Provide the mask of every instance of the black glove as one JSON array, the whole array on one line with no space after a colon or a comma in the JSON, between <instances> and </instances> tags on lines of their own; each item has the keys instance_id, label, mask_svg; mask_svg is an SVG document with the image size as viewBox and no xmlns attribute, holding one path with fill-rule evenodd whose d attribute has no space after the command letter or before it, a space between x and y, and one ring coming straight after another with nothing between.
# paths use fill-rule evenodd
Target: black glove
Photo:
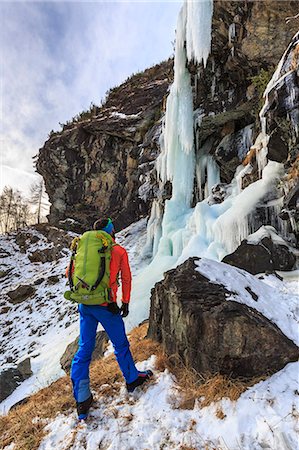
<instances>
[{"instance_id":1,"label":"black glove","mask_svg":"<svg viewBox=\"0 0 299 450\"><path fill-rule=\"evenodd\" d=\"M120 311L121 311L121 315L123 318L128 316L129 312L129 307L128 303L126 303L122 302L122 305Z\"/></svg>"},{"instance_id":2,"label":"black glove","mask_svg":"<svg viewBox=\"0 0 299 450\"><path fill-rule=\"evenodd\" d=\"M119 314L121 310L120 309L117 304L118 303L112 302L110 304L109 302L107 307L108 311L112 313L113 314Z\"/></svg>"}]
</instances>

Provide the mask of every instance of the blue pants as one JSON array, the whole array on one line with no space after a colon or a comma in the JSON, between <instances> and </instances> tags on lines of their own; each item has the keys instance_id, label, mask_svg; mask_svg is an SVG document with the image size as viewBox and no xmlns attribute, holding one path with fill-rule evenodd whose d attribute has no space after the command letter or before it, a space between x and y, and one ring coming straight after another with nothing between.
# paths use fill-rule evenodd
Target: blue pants
<instances>
[{"instance_id":1,"label":"blue pants","mask_svg":"<svg viewBox=\"0 0 299 450\"><path fill-rule=\"evenodd\" d=\"M88 306L81 304L79 305L80 319L80 335L79 348L72 361L71 375L74 397L77 402L84 402L90 395L89 366L91 361L92 353L94 349L97 327L99 321L107 333L113 345L115 354L120 368L127 383L135 381L138 377L138 371L134 363L129 347L129 343L125 331L124 323L120 314L113 314L108 310L106 306Z\"/></svg>"}]
</instances>

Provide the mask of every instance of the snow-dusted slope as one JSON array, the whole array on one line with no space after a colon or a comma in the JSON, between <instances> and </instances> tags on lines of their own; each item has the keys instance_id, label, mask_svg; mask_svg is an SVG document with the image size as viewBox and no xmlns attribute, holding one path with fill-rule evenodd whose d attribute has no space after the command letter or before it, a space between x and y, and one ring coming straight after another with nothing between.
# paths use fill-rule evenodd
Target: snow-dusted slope
<instances>
[{"instance_id":1,"label":"snow-dusted slope","mask_svg":"<svg viewBox=\"0 0 299 450\"><path fill-rule=\"evenodd\" d=\"M40 389L64 374L59 361L68 344L74 340L79 334L79 323L77 311L77 307L64 299L63 294L66 288L65 269L68 264L70 252L66 247L63 251L64 256L53 262L31 262L28 256L37 250L41 251L53 248L55 244L48 241L46 237L34 229L23 230L32 238L27 239L26 252L22 254L16 240L17 234L0 235L1 261L1 271L10 271L8 276L0 280L1 289L0 308L0 335L1 349L0 358L1 370L4 370L30 356L33 376L24 382L5 400L0 405L0 412L5 413L13 404L34 392ZM123 230L117 234L117 242L124 245L128 250L133 276L142 268L141 257L141 250L145 243L146 227L146 218ZM13 305L6 294L21 285L33 286L36 290L33 296L18 304ZM53 279L56 275L58 281L53 284Z\"/></svg>"},{"instance_id":2,"label":"snow-dusted slope","mask_svg":"<svg viewBox=\"0 0 299 450\"><path fill-rule=\"evenodd\" d=\"M31 263L27 256L37 250L42 251L46 249L53 248L54 244L49 242L42 234L33 229L28 229L27 233L32 236L36 236L37 242L31 244L29 239L26 253L21 253L16 241L16 235L0 236L0 245L3 253L8 255L1 258L1 270L12 270L1 284L0 335L2 349L0 359L2 371L13 363L17 363L29 356L31 361L33 376L27 380L9 397L1 405L1 411L5 412L12 404L44 386L64 373L60 368L59 360L66 347L78 335L78 327L76 321L76 309L72 304L65 301L63 296L65 281L64 273L68 260L68 249L65 250L65 256L56 261ZM33 296L18 304L13 305L6 294L21 285L33 286L36 290ZM49 277L58 276L58 282L51 284Z\"/></svg>"},{"instance_id":3,"label":"snow-dusted slope","mask_svg":"<svg viewBox=\"0 0 299 450\"><path fill-rule=\"evenodd\" d=\"M259 383L248 390L235 402L225 399L202 409L198 402L192 410L177 409L175 406L178 393L175 380L167 370L157 374L155 384L148 387L145 393L138 393L128 396L123 387L119 396L111 398L98 396L96 406L92 410L88 423L78 425L75 414L60 415L54 420L49 422L46 428L48 434L40 445L39 450L66 449L81 450L85 449L94 450L101 448L109 450L158 450L191 449L204 450L208 449L243 450L295 450L297 446L296 430L298 415L298 404L296 391L299 363L290 364L267 380ZM150 360L139 365L140 371L153 366L154 362L153 356Z\"/></svg>"}]
</instances>

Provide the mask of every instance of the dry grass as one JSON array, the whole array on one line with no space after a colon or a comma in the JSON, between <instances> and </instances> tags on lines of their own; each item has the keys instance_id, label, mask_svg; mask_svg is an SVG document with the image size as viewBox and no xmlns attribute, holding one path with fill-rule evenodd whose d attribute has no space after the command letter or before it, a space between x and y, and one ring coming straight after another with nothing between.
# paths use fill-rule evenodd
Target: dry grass
<instances>
[{"instance_id":1,"label":"dry grass","mask_svg":"<svg viewBox=\"0 0 299 450\"><path fill-rule=\"evenodd\" d=\"M180 401L177 407L184 409L193 409L196 400L199 400L201 407L205 407L224 398L227 398L233 401L237 400L243 392L264 378L259 378L247 380L243 379L233 379L223 375L217 374L199 374L192 368L187 367L177 356L168 357L163 353L158 356L157 361L156 368L161 370L169 369L176 377L177 381L177 386L180 392Z\"/></svg>"},{"instance_id":2,"label":"dry grass","mask_svg":"<svg viewBox=\"0 0 299 450\"><path fill-rule=\"evenodd\" d=\"M36 422L32 420L37 417L40 419L50 419L55 417L58 413L62 413L74 408L75 404L73 399L71 383L69 377L65 376L30 397L27 403L19 406L9 412L7 416L0 417L0 426L1 446L5 447L14 441L17 450L33 450L37 449L44 435L45 422L41 421ZM103 395L110 397L118 393L120 389L123 378L113 354L104 359L95 361L91 365L90 373L92 390L99 391ZM145 324L134 330L130 337L131 348L135 359L140 361L148 359L153 354L158 354L161 350L159 344L149 340L144 340L149 325Z\"/></svg>"},{"instance_id":3,"label":"dry grass","mask_svg":"<svg viewBox=\"0 0 299 450\"><path fill-rule=\"evenodd\" d=\"M196 399L200 398L201 406L206 406L225 397L235 400L250 386L254 384L257 380L250 383L229 379L220 375L203 377L182 364L178 358L165 356L159 344L149 339L145 339L147 331L148 324L143 324L132 332L130 336L131 349L135 360L141 361L147 359L153 354L158 355L156 369L162 371L167 368L176 376L181 400L179 407L184 408L193 408ZM44 428L47 422L45 419L52 419L59 413L64 413L74 409L75 405L72 395L71 383L69 377L65 376L30 397L27 403L19 406L9 412L7 416L0 417L0 432L2 448L14 442L16 450L37 450L44 435ZM113 354L104 359L95 361L91 364L91 386L94 391L109 398L117 395L123 382L123 379ZM32 420L39 417L38 421ZM130 421L131 417L126 418Z\"/></svg>"}]
</instances>

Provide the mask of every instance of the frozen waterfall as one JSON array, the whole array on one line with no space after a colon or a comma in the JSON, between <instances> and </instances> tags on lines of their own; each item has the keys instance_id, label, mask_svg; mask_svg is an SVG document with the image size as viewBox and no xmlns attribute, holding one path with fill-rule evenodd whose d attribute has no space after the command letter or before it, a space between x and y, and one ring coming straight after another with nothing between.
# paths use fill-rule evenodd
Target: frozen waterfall
<instances>
[{"instance_id":1,"label":"frozen waterfall","mask_svg":"<svg viewBox=\"0 0 299 450\"><path fill-rule=\"evenodd\" d=\"M172 197L165 201L164 212L162 206L157 200L153 203L151 216L148 223L148 234L147 251L151 250L156 265L163 256L171 257L173 263L191 254L220 260L228 253L232 252L248 234L255 230L251 214L257 204L267 193L281 176L281 164L267 161L267 147L268 137L266 131L265 105L260 115L262 130L254 145L260 177L259 181L242 190L242 177L251 171L250 165L238 168L229 190L229 194L221 204L210 204L209 199L212 187L220 182L219 167L209 152L209 140L200 149L194 139L194 126L196 121L198 127L202 117L193 111L193 103L190 74L186 67L188 61L193 60L198 63L206 64L210 49L213 2L209 0L196 2L185 1L178 19L174 68L174 79L167 101L163 130L160 141L161 153L157 160L156 167L161 191L168 180L172 185ZM192 206L195 179L197 183L200 201L193 209ZM265 102L267 105L267 93L275 81L271 80L265 92ZM273 78L278 77L277 72Z\"/></svg>"}]
</instances>

